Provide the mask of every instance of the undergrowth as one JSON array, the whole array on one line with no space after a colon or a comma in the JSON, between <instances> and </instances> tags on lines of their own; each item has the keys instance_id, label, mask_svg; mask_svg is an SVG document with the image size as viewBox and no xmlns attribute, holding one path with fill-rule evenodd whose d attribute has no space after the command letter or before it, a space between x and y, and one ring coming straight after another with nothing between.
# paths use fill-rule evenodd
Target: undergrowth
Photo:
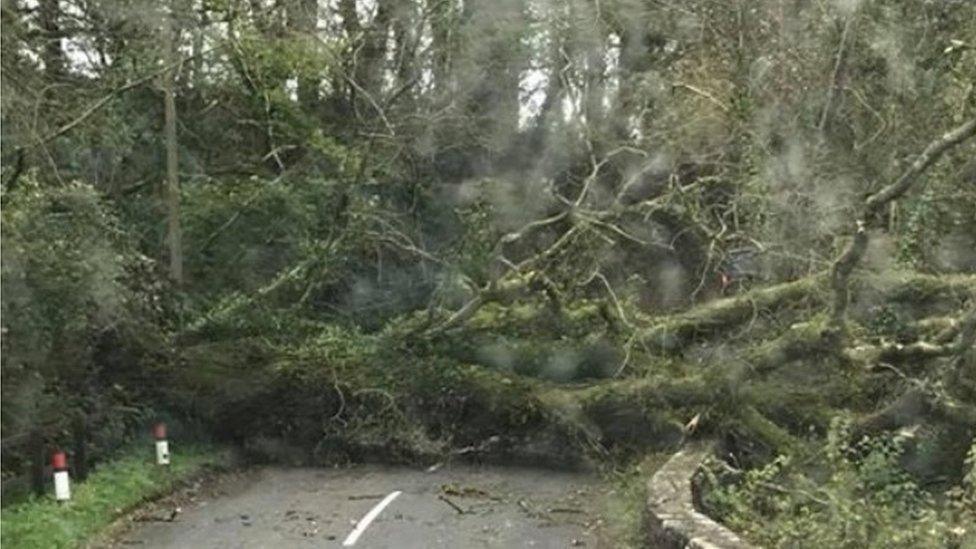
<instances>
[{"instance_id":1,"label":"undergrowth","mask_svg":"<svg viewBox=\"0 0 976 549\"><path fill-rule=\"evenodd\" d=\"M765 466L744 472L716 466L708 470L707 481L712 488L704 498L711 514L755 543L768 547L822 547L859 549L881 547L917 548L976 547L976 454L976 440L970 448L962 481L943 493L935 494L904 469L902 462L914 434L906 432L851 441L849 426L845 421L836 421L828 434L825 445L809 457L780 456Z\"/></svg>"}]
</instances>

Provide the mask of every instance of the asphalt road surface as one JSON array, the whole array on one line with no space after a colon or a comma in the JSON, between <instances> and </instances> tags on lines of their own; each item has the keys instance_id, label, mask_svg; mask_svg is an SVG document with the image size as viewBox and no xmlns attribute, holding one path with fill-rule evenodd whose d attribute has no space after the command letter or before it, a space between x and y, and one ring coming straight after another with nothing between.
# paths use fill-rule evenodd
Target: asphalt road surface
<instances>
[{"instance_id":1,"label":"asphalt road surface","mask_svg":"<svg viewBox=\"0 0 976 549\"><path fill-rule=\"evenodd\" d=\"M165 548L272 548L281 547L432 548L522 547L551 548L611 546L600 542L600 509L603 493L598 477L530 468L451 466L429 470L364 465L338 469L266 468L221 478L211 487L160 504L136 516L130 527L115 537L112 547Z\"/></svg>"}]
</instances>

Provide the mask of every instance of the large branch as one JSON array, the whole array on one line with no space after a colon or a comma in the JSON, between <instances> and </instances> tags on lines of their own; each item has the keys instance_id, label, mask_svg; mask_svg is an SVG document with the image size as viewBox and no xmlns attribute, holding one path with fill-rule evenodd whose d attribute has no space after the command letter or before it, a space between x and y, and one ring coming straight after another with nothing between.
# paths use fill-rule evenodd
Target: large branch
<instances>
[{"instance_id":1,"label":"large branch","mask_svg":"<svg viewBox=\"0 0 976 549\"><path fill-rule=\"evenodd\" d=\"M861 345L845 350L845 355L851 360L862 363L870 367L877 365L906 364L908 373L914 373L922 369L930 359L960 355L976 346L976 309L972 309L960 319L955 320L929 340L919 340L911 343L887 342L877 345Z\"/></svg>"},{"instance_id":2,"label":"large branch","mask_svg":"<svg viewBox=\"0 0 976 549\"><path fill-rule=\"evenodd\" d=\"M871 217L883 208L906 193L917 179L921 175L950 149L976 135L976 117L943 135L929 144L904 173L892 183L867 198L855 235L840 257L834 263L831 270L831 283L834 295L831 317L832 325L838 332L842 331L849 301L848 288L850 275L859 264L866 252L868 241L866 226Z\"/></svg>"},{"instance_id":3,"label":"large branch","mask_svg":"<svg viewBox=\"0 0 976 549\"><path fill-rule=\"evenodd\" d=\"M645 344L663 351L674 352L681 349L698 337L714 333L748 321L769 310L776 309L789 303L795 303L816 295L815 291L823 276L811 276L795 281L758 289L739 295L704 304L674 316L665 317L655 325L643 331L641 337Z\"/></svg>"},{"instance_id":4,"label":"large branch","mask_svg":"<svg viewBox=\"0 0 976 549\"><path fill-rule=\"evenodd\" d=\"M976 135L976 117L942 136L931 143L927 147L911 165L901 177L883 189L867 198L866 203L865 219L905 193L920 175L940 158L944 153L968 139Z\"/></svg>"}]
</instances>

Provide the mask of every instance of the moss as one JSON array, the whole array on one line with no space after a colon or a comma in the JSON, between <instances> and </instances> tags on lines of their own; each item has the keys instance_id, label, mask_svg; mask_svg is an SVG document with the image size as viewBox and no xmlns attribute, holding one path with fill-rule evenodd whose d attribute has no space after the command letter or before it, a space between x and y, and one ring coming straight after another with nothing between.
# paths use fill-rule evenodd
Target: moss
<instances>
[{"instance_id":1,"label":"moss","mask_svg":"<svg viewBox=\"0 0 976 549\"><path fill-rule=\"evenodd\" d=\"M890 301L915 303L944 298L969 298L976 297L976 275L957 274L941 275L932 275L912 273L898 280L887 296Z\"/></svg>"},{"instance_id":2,"label":"moss","mask_svg":"<svg viewBox=\"0 0 976 549\"><path fill-rule=\"evenodd\" d=\"M435 437L450 437L462 444L477 442L494 435L522 436L545 422L539 401L533 394L532 387L522 380L472 365L450 363L443 361L431 361L412 370L409 383L401 388L408 399L410 413L426 424Z\"/></svg>"},{"instance_id":3,"label":"moss","mask_svg":"<svg viewBox=\"0 0 976 549\"><path fill-rule=\"evenodd\" d=\"M826 315L819 315L805 322L794 324L774 338L751 346L743 353L743 358L756 372L764 372L778 368L798 360L804 360L816 363L824 363L825 358L828 362L841 350L839 338L829 327Z\"/></svg>"},{"instance_id":4,"label":"moss","mask_svg":"<svg viewBox=\"0 0 976 549\"><path fill-rule=\"evenodd\" d=\"M461 337L473 333L486 333L494 335L533 338L554 338L573 336L585 336L594 332L604 332L607 328L607 321L599 302L580 300L567 304L556 311L549 302L519 301L509 303L489 302L482 306L467 322L459 333ZM456 342L458 333L451 340Z\"/></svg>"},{"instance_id":5,"label":"moss","mask_svg":"<svg viewBox=\"0 0 976 549\"><path fill-rule=\"evenodd\" d=\"M469 338L445 349L444 354L460 362L475 363L496 371L513 373L523 376L563 382L608 377L618 369L623 354L616 344L598 335L585 338L581 341L539 338L493 337L485 335Z\"/></svg>"},{"instance_id":6,"label":"moss","mask_svg":"<svg viewBox=\"0 0 976 549\"><path fill-rule=\"evenodd\" d=\"M583 406L583 411L586 417L599 431L600 441L604 447L621 450L625 452L643 452L654 449L658 450L678 447L683 437L682 424L674 419L669 409L655 406L645 400L620 398L615 395L605 397L587 402Z\"/></svg>"},{"instance_id":7,"label":"moss","mask_svg":"<svg viewBox=\"0 0 976 549\"><path fill-rule=\"evenodd\" d=\"M667 352L674 352L683 348L696 338L707 336L733 327L762 313L773 311L781 307L796 306L799 302L810 299L818 300L818 292L814 291L822 286L822 277L807 277L796 281L756 290L737 296L718 300L698 306L684 313L661 319L653 326L642 333L642 339L646 344Z\"/></svg>"},{"instance_id":8,"label":"moss","mask_svg":"<svg viewBox=\"0 0 976 549\"><path fill-rule=\"evenodd\" d=\"M769 455L790 454L800 446L799 441L787 431L764 415L754 406L748 405L740 407L735 417L736 424L730 427L752 440L757 441L764 445Z\"/></svg>"},{"instance_id":9,"label":"moss","mask_svg":"<svg viewBox=\"0 0 976 549\"><path fill-rule=\"evenodd\" d=\"M507 305L493 302L489 302L482 306L468 322L467 327L472 330L484 330L498 328L514 324L519 325L531 322L541 313L542 308L532 303L520 302Z\"/></svg>"},{"instance_id":10,"label":"moss","mask_svg":"<svg viewBox=\"0 0 976 549\"><path fill-rule=\"evenodd\" d=\"M564 314L567 322L578 325L599 324L603 322L604 318L601 309L601 303L589 301L581 301L573 304L564 308Z\"/></svg>"},{"instance_id":11,"label":"moss","mask_svg":"<svg viewBox=\"0 0 976 549\"><path fill-rule=\"evenodd\" d=\"M847 395L835 394L843 392L849 384L839 381L835 383L819 382L795 383L778 379L773 381L765 381L752 384L743 390L744 400L755 403L758 410L772 421L798 436L825 433L836 414L836 402L846 400Z\"/></svg>"}]
</instances>

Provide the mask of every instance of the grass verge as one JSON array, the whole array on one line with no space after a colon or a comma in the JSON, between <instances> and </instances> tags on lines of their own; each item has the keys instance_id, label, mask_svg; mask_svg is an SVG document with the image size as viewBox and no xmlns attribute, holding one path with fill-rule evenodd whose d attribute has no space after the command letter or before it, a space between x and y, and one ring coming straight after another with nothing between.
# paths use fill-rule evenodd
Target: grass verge
<instances>
[{"instance_id":1,"label":"grass verge","mask_svg":"<svg viewBox=\"0 0 976 549\"><path fill-rule=\"evenodd\" d=\"M647 483L656 470L668 459L669 453L651 453L639 462L626 468L615 471L608 475L608 480L613 488L608 496L605 506L605 538L612 546L624 549L637 549L646 547L647 541L646 521Z\"/></svg>"},{"instance_id":2,"label":"grass verge","mask_svg":"<svg viewBox=\"0 0 976 549\"><path fill-rule=\"evenodd\" d=\"M21 503L4 508L0 514L0 544L11 549L78 547L112 523L117 518L141 503L165 495L183 482L218 464L220 460L220 451L212 446L198 445L178 448L169 467L159 467L153 464L150 453L142 447L129 449L117 460L103 464L83 483L72 483L72 500L65 504L58 504L51 495L32 497Z\"/></svg>"}]
</instances>

